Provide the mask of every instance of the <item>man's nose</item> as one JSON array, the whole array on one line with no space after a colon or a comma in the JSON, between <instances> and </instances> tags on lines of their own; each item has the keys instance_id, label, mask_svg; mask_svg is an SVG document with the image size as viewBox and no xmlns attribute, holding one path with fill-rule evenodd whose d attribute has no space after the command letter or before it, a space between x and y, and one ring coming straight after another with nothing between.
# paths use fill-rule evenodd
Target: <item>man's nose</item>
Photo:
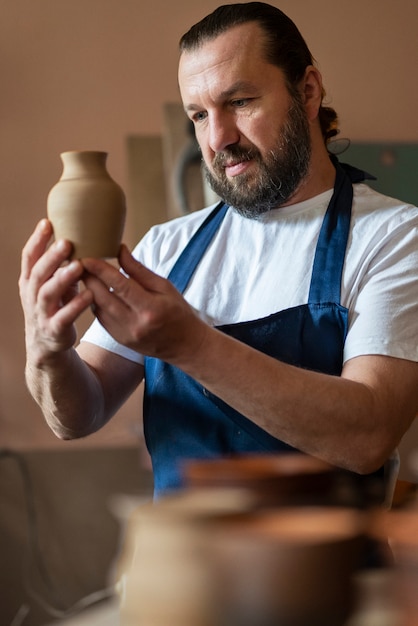
<instances>
[{"instance_id":1,"label":"man's nose","mask_svg":"<svg viewBox=\"0 0 418 626\"><path fill-rule=\"evenodd\" d=\"M234 120L230 115L217 113L211 116L209 120L209 145L212 151L216 153L223 151L228 146L238 143L240 138L238 129Z\"/></svg>"}]
</instances>

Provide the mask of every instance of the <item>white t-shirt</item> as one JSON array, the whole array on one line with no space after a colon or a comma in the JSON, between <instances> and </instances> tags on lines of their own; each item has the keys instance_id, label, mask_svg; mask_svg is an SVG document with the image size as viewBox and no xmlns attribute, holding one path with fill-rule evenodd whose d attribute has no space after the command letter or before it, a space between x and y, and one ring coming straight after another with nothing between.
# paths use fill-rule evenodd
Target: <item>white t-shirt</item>
<instances>
[{"instance_id":1,"label":"white t-shirt","mask_svg":"<svg viewBox=\"0 0 418 626\"><path fill-rule=\"evenodd\" d=\"M314 253L323 218L332 194L332 189L306 201L266 213L258 221L245 218L232 210L228 211L218 231L209 246L184 294L188 302L211 324L218 325L258 319L288 308L307 303ZM351 226L343 272L341 302L349 311L349 327L344 350L344 362L359 355L378 354L418 361L418 208L382 195L363 184L355 184ZM213 207L202 210L153 227L133 251L134 256L154 272L166 277L189 240ZM101 346L130 360L140 363L144 360L141 355L119 344L95 321L82 339Z\"/></svg>"}]
</instances>

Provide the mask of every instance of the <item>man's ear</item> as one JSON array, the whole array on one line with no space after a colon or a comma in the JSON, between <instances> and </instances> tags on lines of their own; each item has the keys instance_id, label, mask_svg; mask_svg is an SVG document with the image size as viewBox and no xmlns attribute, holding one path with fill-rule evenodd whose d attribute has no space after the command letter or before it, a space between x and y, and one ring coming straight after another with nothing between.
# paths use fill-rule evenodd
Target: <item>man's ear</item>
<instances>
[{"instance_id":1,"label":"man's ear","mask_svg":"<svg viewBox=\"0 0 418 626\"><path fill-rule=\"evenodd\" d=\"M313 121L318 115L319 109L321 105L324 91L322 83L322 76L318 69L311 65L306 68L304 76L301 83L301 89L304 100L304 104L307 115L309 121Z\"/></svg>"}]
</instances>

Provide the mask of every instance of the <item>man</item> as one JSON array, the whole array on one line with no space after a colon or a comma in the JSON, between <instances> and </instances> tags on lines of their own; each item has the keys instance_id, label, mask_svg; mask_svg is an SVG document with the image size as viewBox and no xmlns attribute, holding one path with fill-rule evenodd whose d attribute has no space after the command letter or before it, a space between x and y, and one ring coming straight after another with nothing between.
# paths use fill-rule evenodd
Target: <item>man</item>
<instances>
[{"instance_id":1,"label":"man","mask_svg":"<svg viewBox=\"0 0 418 626\"><path fill-rule=\"evenodd\" d=\"M43 219L23 249L20 288L26 321L27 383L53 431L61 438L83 437L103 426L145 377L144 422L146 439L153 461L156 495L179 486L182 460L233 453L287 451L295 448L362 475L377 471L389 457L414 418L418 404L418 209L374 193L363 181L363 173L332 161L325 144L335 130L336 114L322 105L324 93L321 76L301 35L291 20L276 8L258 2L221 7L187 32L180 43L179 84L185 111L194 124L208 179L224 202L152 229L132 254L122 245L119 261L123 274L101 259L83 259L64 264L72 249L68 241L58 241L48 248L52 230L49 222ZM76 349L74 322L90 306L97 319ZM73 285L82 279L87 289L77 293Z\"/></svg>"}]
</instances>

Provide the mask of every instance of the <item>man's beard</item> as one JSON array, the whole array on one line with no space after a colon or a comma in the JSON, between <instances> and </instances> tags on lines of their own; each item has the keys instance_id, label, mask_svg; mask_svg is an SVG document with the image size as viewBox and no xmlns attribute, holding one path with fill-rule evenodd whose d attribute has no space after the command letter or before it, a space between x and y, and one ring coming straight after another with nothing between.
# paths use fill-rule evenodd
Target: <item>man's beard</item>
<instances>
[{"instance_id":1,"label":"man's beard","mask_svg":"<svg viewBox=\"0 0 418 626\"><path fill-rule=\"evenodd\" d=\"M255 219L269 211L280 207L289 201L303 181L308 172L311 154L311 142L308 122L304 108L296 95L289 110L276 145L264 159L259 150L254 146L246 148L233 144L221 152L216 154L212 164L213 174L208 168L204 161L202 167L208 182L216 194L243 216ZM232 159L238 161L254 160L258 166L258 170L238 175L230 180L225 173L225 164Z\"/></svg>"}]
</instances>

